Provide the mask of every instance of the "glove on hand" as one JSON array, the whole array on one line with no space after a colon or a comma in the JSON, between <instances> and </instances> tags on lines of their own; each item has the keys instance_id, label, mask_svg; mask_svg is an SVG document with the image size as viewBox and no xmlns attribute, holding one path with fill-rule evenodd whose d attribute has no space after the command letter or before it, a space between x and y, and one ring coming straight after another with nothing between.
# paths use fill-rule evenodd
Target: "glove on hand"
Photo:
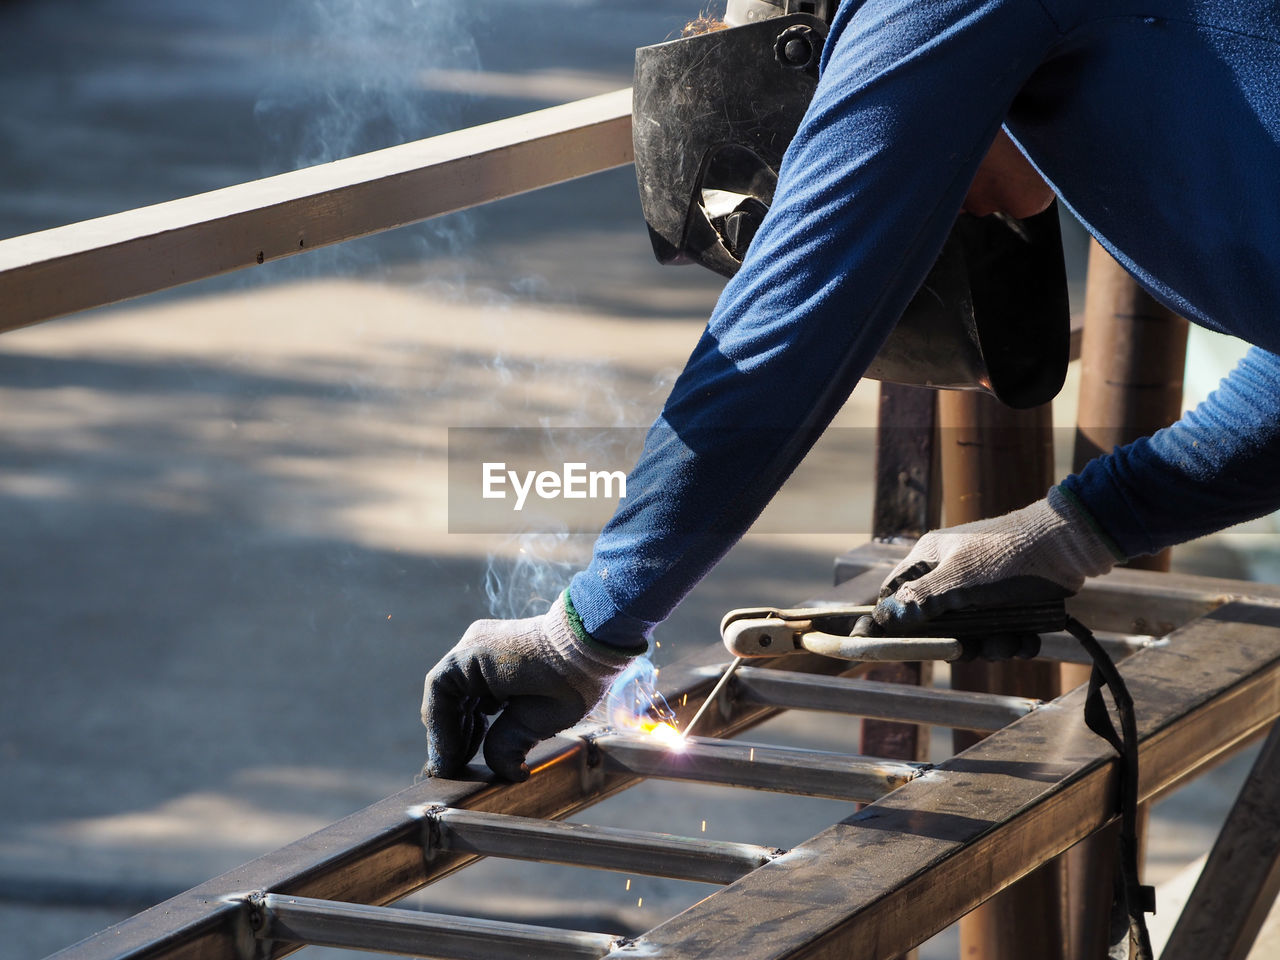
<instances>
[{"instance_id":1,"label":"glove on hand","mask_svg":"<svg viewBox=\"0 0 1280 960\"><path fill-rule=\"evenodd\" d=\"M897 629L930 619L948 611L971 607L1011 606L1068 597L1078 591L1086 578L1107 572L1118 560L1084 511L1056 486L1044 499L999 518L983 520L927 533L885 579L873 617L877 623Z\"/></svg>"},{"instance_id":2,"label":"glove on hand","mask_svg":"<svg viewBox=\"0 0 1280 960\"><path fill-rule=\"evenodd\" d=\"M427 728L428 756L423 772L430 776L450 775L460 770L475 754L483 738L485 763L502 778L521 782L530 775L524 759L533 745L579 722L600 701L632 657L623 652L612 653L601 645L589 646L572 628L563 593L544 616L518 620L480 620L472 624L456 646L426 675L421 715ZM485 737L488 715L502 711Z\"/></svg>"}]
</instances>

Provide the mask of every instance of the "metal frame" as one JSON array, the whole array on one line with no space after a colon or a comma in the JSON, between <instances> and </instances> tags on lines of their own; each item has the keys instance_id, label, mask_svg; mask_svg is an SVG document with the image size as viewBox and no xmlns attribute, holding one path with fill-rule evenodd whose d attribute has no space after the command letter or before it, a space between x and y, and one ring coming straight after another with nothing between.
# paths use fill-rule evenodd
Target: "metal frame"
<instances>
[{"instance_id":1,"label":"metal frame","mask_svg":"<svg viewBox=\"0 0 1280 960\"><path fill-rule=\"evenodd\" d=\"M657 848L684 851L681 858L651 862L651 874L687 876L706 867L731 885L633 941L579 940L576 930L547 933L547 956L585 948L614 957L848 957L880 960L907 950L1109 821L1117 767L1111 750L1082 725L1082 689L1029 712L963 753L933 768L897 763L914 775L909 782L789 852L571 825L529 824L525 817L558 819L634 784L660 764L655 747L636 750L633 737L564 738L543 744L532 757L533 776L523 784L428 780L308 837L151 909L55 956L63 960L278 957L307 941L385 949L430 928L432 956L474 956L441 947L438 933L486 930L491 922L375 910L487 854L565 861L580 836L590 866L631 870ZM1258 585L1122 571L1081 593L1080 608L1145 607L1147 589L1178 596L1199 614L1160 644L1133 655L1121 666L1139 707L1144 799L1175 786L1270 725L1280 710L1280 589L1260 587L1250 599L1223 601L1222 586L1243 597ZM719 645L710 644L699 655L663 670L664 691L686 722L712 687ZM731 685L703 729L722 737L742 731L776 712L753 697ZM862 564L862 573L824 598L859 603L871 598L889 562L903 551L873 545L845 560ZM797 654L753 670L829 691L832 662ZM802 780L816 775L803 750L768 748L798 763L771 771L785 785L794 768ZM713 751L751 751L751 746L699 739L689 759L698 768ZM496 951L522 937L521 925L499 926Z\"/></svg>"},{"instance_id":2,"label":"metal frame","mask_svg":"<svg viewBox=\"0 0 1280 960\"><path fill-rule=\"evenodd\" d=\"M289 256L630 163L633 159L630 121L631 93L628 89L211 192L0 241L0 332Z\"/></svg>"},{"instance_id":3,"label":"metal frame","mask_svg":"<svg viewBox=\"0 0 1280 960\"><path fill-rule=\"evenodd\" d=\"M1161 955L1161 960L1245 960L1280 890L1280 726L1275 726L1267 739L1231 811Z\"/></svg>"},{"instance_id":4,"label":"metal frame","mask_svg":"<svg viewBox=\"0 0 1280 960\"><path fill-rule=\"evenodd\" d=\"M309 942L465 958L521 956L584 957L889 957L903 952L1108 823L1116 764L1108 749L1083 728L1080 690L1043 705L1024 698L915 689L922 675L908 667L878 667L878 681L831 677L842 665L807 655L746 669L718 695L703 731L727 738L784 709L822 709L868 716L863 749L878 756L855 757L698 738L682 756L616 732L548 742L532 755L533 776L524 784L429 780L58 953L61 958L273 958ZM630 90L623 91L268 179L0 242L0 332L339 242L631 162ZM1121 655L1140 649L1123 668L1140 710L1144 799L1176 785L1274 721L1280 705L1280 590L1249 584L1118 571L1086 589L1073 609ZM391 909L384 906L482 856L534 859L730 884L725 889L633 941L605 935ZM788 853L753 846L553 822L651 776L876 801ZM876 536L891 539L938 525L933 397L886 386L880 424L908 428L877 465ZM1224 832L1219 864L1246 848L1253 858L1227 956L1242 956L1277 882L1274 851L1251 843L1258 827L1245 809ZM685 723L709 695L723 653L715 644L662 675ZM902 548L876 544L841 559L836 578L850 581L826 599L869 601ZM1010 724L937 768L919 763L925 723L988 731ZM1061 638L1051 638L1047 653L1079 660ZM1208 955L1188 933L1175 955ZM1205 890L1221 889L1215 865ZM1271 759L1256 774L1274 780Z\"/></svg>"}]
</instances>

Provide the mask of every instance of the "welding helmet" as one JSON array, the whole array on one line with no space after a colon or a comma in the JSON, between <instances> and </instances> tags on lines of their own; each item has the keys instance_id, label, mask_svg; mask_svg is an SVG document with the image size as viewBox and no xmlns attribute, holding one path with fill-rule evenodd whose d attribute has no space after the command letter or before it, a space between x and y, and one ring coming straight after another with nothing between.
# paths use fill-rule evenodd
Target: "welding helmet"
<instances>
[{"instance_id":1,"label":"welding helmet","mask_svg":"<svg viewBox=\"0 0 1280 960\"><path fill-rule=\"evenodd\" d=\"M728 0L727 27L637 49L633 104L634 156L641 203L655 255L662 264L696 263L729 277L736 272L772 200L783 155L796 132L817 85L818 65L836 0ZM977 218L962 213L932 270L865 375L871 378L941 388L984 390L1012 407L1030 407L1053 399L1065 379L1069 348L1069 310L1056 209L1020 221L1001 216Z\"/></svg>"}]
</instances>

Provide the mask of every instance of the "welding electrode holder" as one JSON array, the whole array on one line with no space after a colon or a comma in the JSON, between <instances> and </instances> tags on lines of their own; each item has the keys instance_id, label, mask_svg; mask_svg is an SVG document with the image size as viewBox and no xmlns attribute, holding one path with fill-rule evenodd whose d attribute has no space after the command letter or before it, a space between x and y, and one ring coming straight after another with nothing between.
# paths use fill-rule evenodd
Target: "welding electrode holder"
<instances>
[{"instance_id":1,"label":"welding electrode holder","mask_svg":"<svg viewBox=\"0 0 1280 960\"><path fill-rule=\"evenodd\" d=\"M1063 600L1009 607L953 611L910 628L911 636L885 630L871 619L872 606L831 606L793 609L746 608L730 611L721 622L721 634L726 648L737 657L756 658L806 651L834 658L865 662L1003 660L1013 657L1030 658L1039 654L1039 634L1065 630L1066 614Z\"/></svg>"}]
</instances>

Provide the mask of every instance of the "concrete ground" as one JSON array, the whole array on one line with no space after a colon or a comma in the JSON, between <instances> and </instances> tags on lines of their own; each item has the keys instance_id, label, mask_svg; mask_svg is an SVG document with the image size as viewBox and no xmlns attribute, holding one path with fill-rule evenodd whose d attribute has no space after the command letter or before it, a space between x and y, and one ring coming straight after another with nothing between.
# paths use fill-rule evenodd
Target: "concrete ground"
<instances>
[{"instance_id":1,"label":"concrete ground","mask_svg":"<svg viewBox=\"0 0 1280 960\"><path fill-rule=\"evenodd\" d=\"M3 516L0 704L0 957L41 957L169 895L324 825L411 782L424 754L417 712L422 674L474 618L491 614L485 578L501 578L500 603L512 608L551 594L585 557L591 538L450 534L446 453L450 426L646 425L658 408L714 300L715 281L687 271L654 272L640 235L548 238L529 253L498 246L488 266L466 266L467 289L456 286L457 263L375 279L316 279L128 306L8 334L0 342L0 401L6 416L0 455L0 512ZM661 631L660 663L712 638L721 612L735 605L800 599L829 583L831 557L864 538L869 498L865 429L874 407L874 384L859 391L775 507L775 522L797 532L748 536ZM420 905L603 929L643 929L711 891L699 885L488 861L415 897ZM642 786L584 815L586 821L709 836L793 845L849 811L840 803L663 784ZM1167 878L1205 849L1248 764L1238 758L1156 809L1149 872ZM840 749L851 745L850 726L797 716L755 736ZM1226 549L1186 552L1184 564L1221 567ZM953 956L955 938L943 935L923 955Z\"/></svg>"}]
</instances>

